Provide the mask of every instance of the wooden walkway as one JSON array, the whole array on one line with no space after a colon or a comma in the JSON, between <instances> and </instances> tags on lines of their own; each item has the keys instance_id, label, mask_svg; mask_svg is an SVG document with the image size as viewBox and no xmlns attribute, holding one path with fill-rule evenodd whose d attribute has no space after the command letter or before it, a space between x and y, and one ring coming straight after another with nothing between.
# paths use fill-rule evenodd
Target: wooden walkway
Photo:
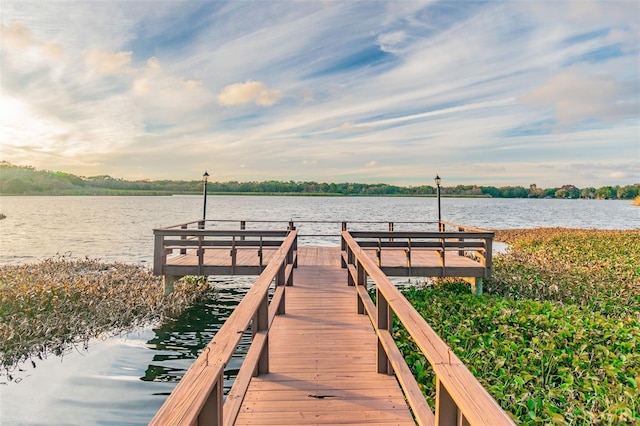
<instances>
[{"instance_id":1,"label":"wooden walkway","mask_svg":"<svg viewBox=\"0 0 640 426\"><path fill-rule=\"evenodd\" d=\"M346 285L346 271L340 268L340 248L299 248L298 267L294 273L295 285L286 289L286 314L275 317L269 336L270 372L252 379L235 424L239 425L252 424L275 425L306 424L415 424L395 376L376 373L376 358L377 338L368 316L357 314L355 287Z\"/></svg>"},{"instance_id":2,"label":"wooden walkway","mask_svg":"<svg viewBox=\"0 0 640 426\"><path fill-rule=\"evenodd\" d=\"M227 425L356 424L481 425L494 426L514 424L471 373L398 290L387 275L444 277L451 276L482 279L490 276L493 233L456 226L458 231L419 232L351 231L342 223L340 247L298 247L298 232L290 221L287 231L233 230L209 230L204 223L194 222L154 230L154 273L165 277L165 291L170 290L175 279L185 275L260 274L243 299L185 374L178 385L151 421L152 426L177 425ZM434 372L436 390L434 406L429 406L394 339L394 318L403 326ZM246 332L253 329L251 344L229 394L224 398L224 370ZM376 303L371 299L366 286L368 282L376 285Z\"/></svg>"}]
</instances>

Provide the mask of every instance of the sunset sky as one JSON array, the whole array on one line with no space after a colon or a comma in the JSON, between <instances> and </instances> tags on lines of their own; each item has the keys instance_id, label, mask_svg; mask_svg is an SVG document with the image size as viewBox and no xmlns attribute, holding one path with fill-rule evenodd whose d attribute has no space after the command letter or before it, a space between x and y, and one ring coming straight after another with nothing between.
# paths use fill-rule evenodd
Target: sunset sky
<instances>
[{"instance_id":1,"label":"sunset sky","mask_svg":"<svg viewBox=\"0 0 640 426\"><path fill-rule=\"evenodd\" d=\"M316 1L3 1L0 5L1 26L0 160L86 176L107 174L128 179L198 179L206 169L214 180L314 180L324 182L359 182L407 185L431 184L438 173L446 186L461 184L497 185L582 186L626 185L640 182L640 3L636 1L471 1Z\"/></svg>"}]
</instances>

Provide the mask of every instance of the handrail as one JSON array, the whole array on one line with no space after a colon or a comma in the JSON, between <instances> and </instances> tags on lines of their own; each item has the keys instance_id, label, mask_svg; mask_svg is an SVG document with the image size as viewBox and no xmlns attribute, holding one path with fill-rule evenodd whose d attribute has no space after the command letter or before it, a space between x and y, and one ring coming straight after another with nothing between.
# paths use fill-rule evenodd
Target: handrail
<instances>
[{"instance_id":1,"label":"handrail","mask_svg":"<svg viewBox=\"0 0 640 426\"><path fill-rule=\"evenodd\" d=\"M295 264L297 235L295 230L289 233L276 254L214 337L191 366L171 394L151 421L150 425L177 425L233 423L237 414L248 385L247 373L267 373L269 369L268 333L275 315L284 313L285 285L293 285L293 264ZM226 401L223 406L224 368L228 363L250 323L253 325L253 340L240 372L246 372L236 380ZM275 279L276 290L269 304L268 292Z\"/></svg>"},{"instance_id":2,"label":"handrail","mask_svg":"<svg viewBox=\"0 0 640 426\"><path fill-rule=\"evenodd\" d=\"M165 228L153 230L155 239L153 273L157 275L163 275L167 262L167 258L175 249L179 249L181 254L186 254L188 249L197 249L198 261L197 267L200 272L204 266L204 251L208 248L231 246L232 266L235 267L235 251L241 247L252 247L259 248L280 246L290 232L289 230L225 230L184 228L184 225L177 225L181 227L169 229Z\"/></svg>"},{"instance_id":3,"label":"handrail","mask_svg":"<svg viewBox=\"0 0 640 426\"><path fill-rule=\"evenodd\" d=\"M408 267L411 268L412 250L434 250L439 254L441 266L443 270L443 277L447 266L447 258L445 254L447 250L457 251L457 255L464 256L466 252L471 252L479 262L484 269L484 279L492 276L492 252L494 232L477 229L470 232L467 227L464 231L432 231L424 232L402 231L349 231L350 236L357 240L358 248L377 248L378 267L382 267L382 249L404 249Z\"/></svg>"},{"instance_id":4,"label":"handrail","mask_svg":"<svg viewBox=\"0 0 640 426\"><path fill-rule=\"evenodd\" d=\"M435 332L375 263L362 249L349 231L342 231L342 245L349 273L349 282L356 284L358 313L369 315L378 337L378 373L396 374L418 424L452 424L489 425L494 426L515 424L440 337ZM393 338L393 315L398 318L433 368L436 378L435 420L431 409L425 409L424 399L416 397L418 387L404 360L399 354ZM366 290L367 275L376 283L376 305L372 302Z\"/></svg>"}]
</instances>

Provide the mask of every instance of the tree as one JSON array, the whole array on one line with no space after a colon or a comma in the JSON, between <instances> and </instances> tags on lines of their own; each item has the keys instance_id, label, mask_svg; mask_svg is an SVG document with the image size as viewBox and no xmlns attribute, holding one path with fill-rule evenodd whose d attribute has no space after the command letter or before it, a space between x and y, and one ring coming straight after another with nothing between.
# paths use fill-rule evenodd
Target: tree
<instances>
[{"instance_id":1,"label":"tree","mask_svg":"<svg viewBox=\"0 0 640 426\"><path fill-rule=\"evenodd\" d=\"M612 187L610 186L606 186L600 188L596 190L596 198L599 199L610 199L614 198L614 191Z\"/></svg>"}]
</instances>

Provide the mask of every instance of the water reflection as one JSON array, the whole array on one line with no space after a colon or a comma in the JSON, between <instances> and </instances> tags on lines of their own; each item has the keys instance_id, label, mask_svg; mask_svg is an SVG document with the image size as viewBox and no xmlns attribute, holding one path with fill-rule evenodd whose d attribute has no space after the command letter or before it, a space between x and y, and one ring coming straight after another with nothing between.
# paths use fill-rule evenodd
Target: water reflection
<instances>
[{"instance_id":1,"label":"water reflection","mask_svg":"<svg viewBox=\"0 0 640 426\"><path fill-rule=\"evenodd\" d=\"M166 321L157 328L152 329L156 336L147 341L147 347L155 352L152 359L140 380L150 382L172 382L177 383L185 374L188 367L209 343L243 297L254 281L256 277L216 277L210 283L217 289L210 299L201 302L189 308L178 318ZM228 393L251 343L251 331L247 330L243 335L236 351L225 369L225 394Z\"/></svg>"}]
</instances>

